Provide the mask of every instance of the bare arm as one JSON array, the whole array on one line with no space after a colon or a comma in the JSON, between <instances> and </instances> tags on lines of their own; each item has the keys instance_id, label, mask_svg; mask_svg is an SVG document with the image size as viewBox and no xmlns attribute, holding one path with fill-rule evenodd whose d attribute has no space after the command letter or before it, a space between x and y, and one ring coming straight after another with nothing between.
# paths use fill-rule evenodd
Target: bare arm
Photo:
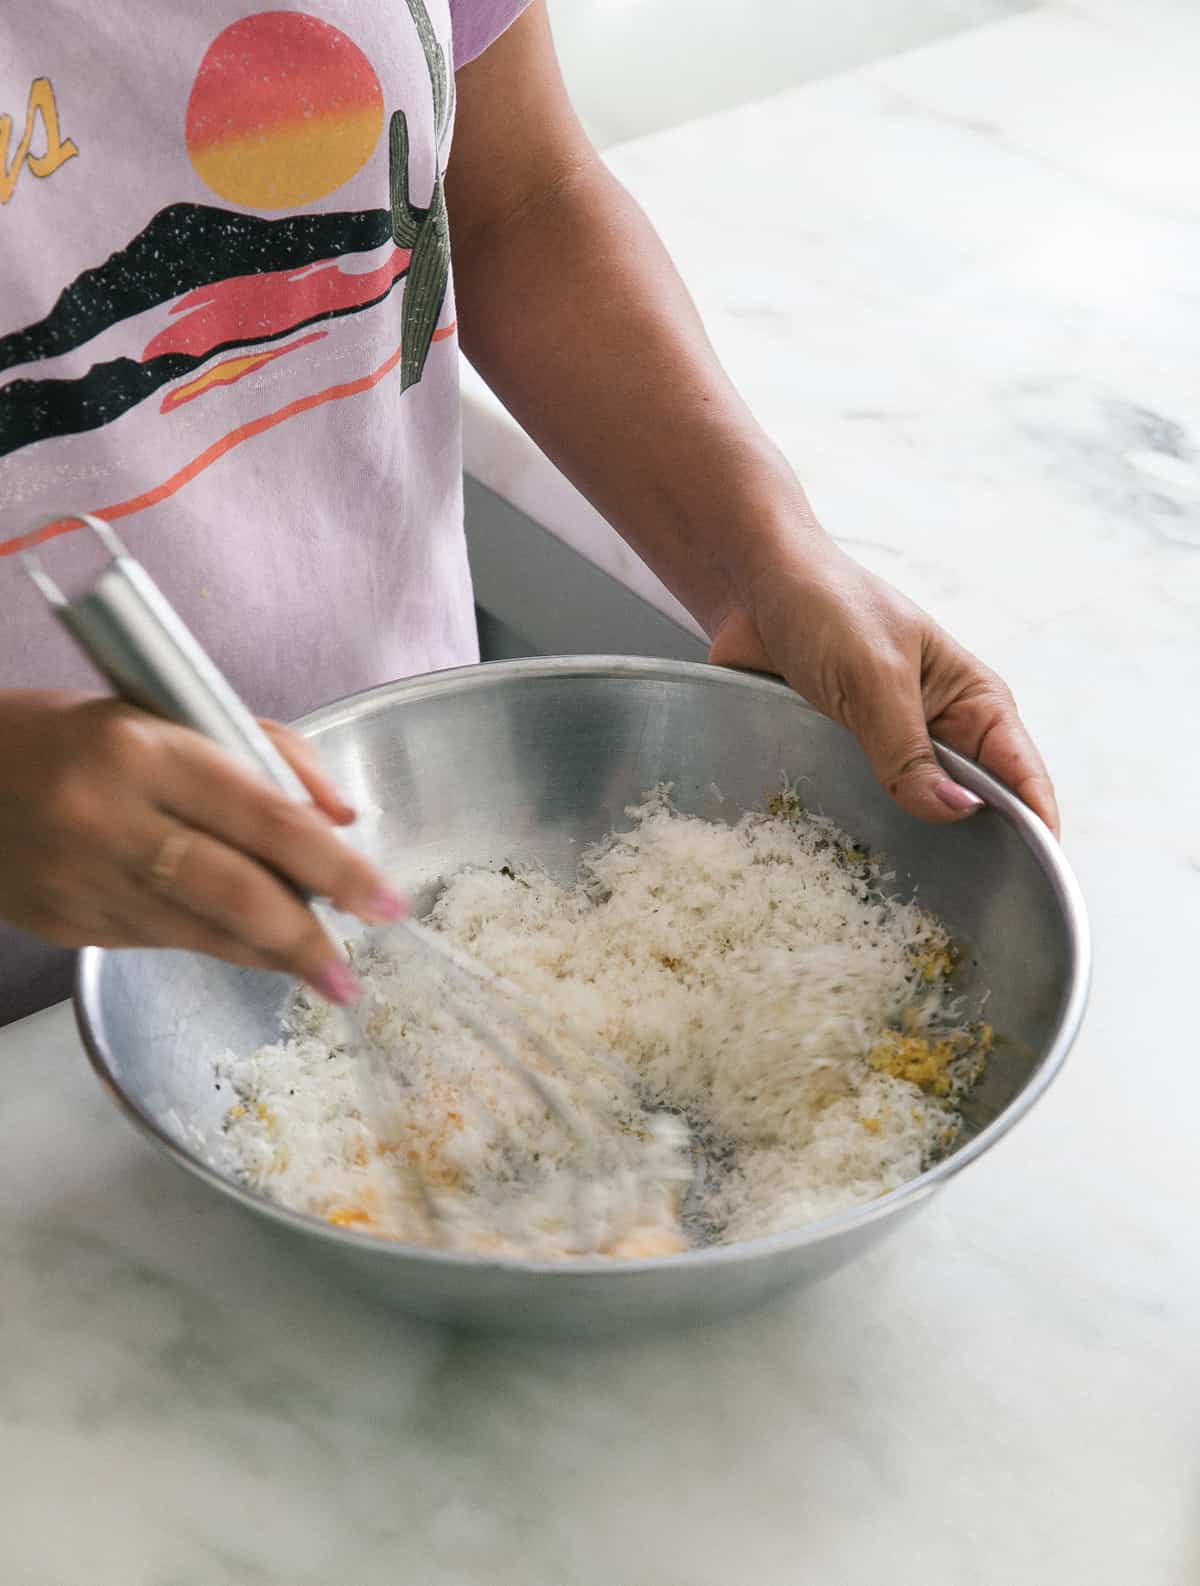
<instances>
[{"instance_id":1,"label":"bare arm","mask_svg":"<svg viewBox=\"0 0 1200 1586\"><path fill-rule=\"evenodd\" d=\"M790 466L756 423L716 359L690 298L646 217L598 158L570 106L556 62L543 0L538 0L485 55L459 73L455 142L447 184L460 331L465 352L529 434L674 591L711 637L713 660L780 672L810 700L859 734L884 785L910 810L932 819L954 819L971 812L972 802L940 769L929 742L930 730L991 767L1051 823L1058 822L1051 785L1004 684L915 607L841 553L820 527Z\"/></svg>"}]
</instances>

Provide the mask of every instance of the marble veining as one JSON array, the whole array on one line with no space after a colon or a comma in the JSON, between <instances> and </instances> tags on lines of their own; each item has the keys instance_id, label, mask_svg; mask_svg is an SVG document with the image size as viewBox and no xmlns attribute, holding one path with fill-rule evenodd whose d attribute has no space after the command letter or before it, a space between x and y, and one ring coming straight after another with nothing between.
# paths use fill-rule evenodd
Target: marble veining
<instances>
[{"instance_id":1,"label":"marble veining","mask_svg":"<svg viewBox=\"0 0 1200 1586\"><path fill-rule=\"evenodd\" d=\"M86 1067L65 1008L0 1032L0 1581L15 1586L854 1586L883 1580L946 1586L1193 1586L1200 1578L1200 1270L1194 1233L1200 1078L1190 1017L1200 885L1196 703L1200 695L1200 205L1191 153L1200 138L1194 75L1200 17L1191 3L1085 0L1046 6L862 70L625 147L611 157L675 248L733 373L807 478L820 511L853 551L923 601L1010 677L1059 777L1069 851L1093 912L1097 956L1093 1005L1080 1044L1058 1083L1025 1123L884 1248L815 1289L716 1330L585 1348L459 1338L389 1316L289 1261L268 1232L165 1162L120 1119ZM489 406L470 395L470 465L482 478L637 588L656 588ZM759 220L761 250L739 273L706 270L698 173L716 162Z\"/></svg>"},{"instance_id":2,"label":"marble veining","mask_svg":"<svg viewBox=\"0 0 1200 1586\"><path fill-rule=\"evenodd\" d=\"M1149 545L1191 552L1198 537L1200 212L1186 129L1200 131L1188 63L1196 54L1196 16L1167 3L1140 9L1135 29L1098 0L1093 6L1052 6L868 68L625 146L609 154L614 169L652 214L697 298L718 350L763 422L794 462L829 528L849 543L903 543L911 577L889 556L881 568L982 649L987 635L972 610L957 610L958 569L1003 543L1006 555L988 558L989 611L998 600L1014 631L1077 599L1081 585L1112 590ZM467 373L465 454L468 470L632 589L678 618L678 607L655 578L562 479ZM704 218L712 169L759 227L760 253L734 271L715 269Z\"/></svg>"}]
</instances>

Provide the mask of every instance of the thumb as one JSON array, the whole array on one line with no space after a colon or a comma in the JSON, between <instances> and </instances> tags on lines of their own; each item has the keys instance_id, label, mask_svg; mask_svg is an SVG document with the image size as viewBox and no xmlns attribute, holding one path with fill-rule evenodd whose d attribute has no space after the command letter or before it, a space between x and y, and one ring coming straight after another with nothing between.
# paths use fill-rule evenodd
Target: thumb
<instances>
[{"instance_id":1,"label":"thumb","mask_svg":"<svg viewBox=\"0 0 1200 1586\"><path fill-rule=\"evenodd\" d=\"M922 698L915 674L906 672L902 681L892 688L882 688L878 678L868 696L859 699L846 711L848 725L854 730L881 785L903 809L920 818L944 823L961 820L983 807L983 800L951 778L936 756L927 728Z\"/></svg>"}]
</instances>

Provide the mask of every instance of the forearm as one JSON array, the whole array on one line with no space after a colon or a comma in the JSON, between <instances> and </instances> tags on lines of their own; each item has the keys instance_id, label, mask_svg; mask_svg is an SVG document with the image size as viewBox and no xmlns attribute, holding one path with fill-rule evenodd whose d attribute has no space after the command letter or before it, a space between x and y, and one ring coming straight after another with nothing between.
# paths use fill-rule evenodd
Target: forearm
<instances>
[{"instance_id":1,"label":"forearm","mask_svg":"<svg viewBox=\"0 0 1200 1586\"><path fill-rule=\"evenodd\" d=\"M459 326L465 353L539 446L650 564L711 635L759 570L775 561L780 540L828 545L790 468L737 395L714 354L689 295L642 211L597 160L507 225L466 237L455 258Z\"/></svg>"},{"instance_id":2,"label":"forearm","mask_svg":"<svg viewBox=\"0 0 1200 1586\"><path fill-rule=\"evenodd\" d=\"M545 0L533 0L521 17L485 54L459 71L455 139L446 188L454 250L460 335L467 354L535 440L680 597L711 637L714 662L780 674L820 709L857 732L882 783L911 813L937 820L962 819L979 801L948 778L930 743L929 730L998 773L1054 825L1054 792L1005 686L918 609L839 551L820 529L790 468L756 424L719 366L688 295L644 216L603 167L572 110L554 56Z\"/></svg>"}]
</instances>

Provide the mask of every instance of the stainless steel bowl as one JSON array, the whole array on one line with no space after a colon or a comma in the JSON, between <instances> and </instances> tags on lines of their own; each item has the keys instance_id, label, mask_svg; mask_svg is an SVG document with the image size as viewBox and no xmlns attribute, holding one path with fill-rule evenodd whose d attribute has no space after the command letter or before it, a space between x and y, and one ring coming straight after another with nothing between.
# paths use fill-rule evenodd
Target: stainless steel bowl
<instances>
[{"instance_id":1,"label":"stainless steel bowl","mask_svg":"<svg viewBox=\"0 0 1200 1586\"><path fill-rule=\"evenodd\" d=\"M383 687L322 709L299 724L317 744L334 779L358 806L363 846L417 898L431 898L440 878L464 865L536 860L561 877L573 876L580 848L623 822L626 807L657 782L670 781L681 809L724 821L763 803L785 774L800 781L804 800L889 857L898 889L916 890L966 948L958 974L968 995L990 987L989 1017L999 1033L995 1054L966 1111L966 1127L952 1156L882 1199L790 1233L653 1261L582 1260L550 1264L494 1259L389 1244L288 1211L214 1172L183 1142L179 1122L211 1123L227 1105L212 1083L211 1061L224 1049L249 1050L276 1036L288 984L183 952L86 950L81 956L75 1001L80 1028L96 1071L120 1106L173 1160L276 1226L299 1258L321 1261L407 1312L460 1325L532 1333L600 1333L652 1324L682 1324L734 1311L841 1266L914 1214L941 1186L989 1149L1028 1111L1057 1073L1077 1032L1087 996L1089 945L1084 902L1060 850L1038 819L984 771L951 752L944 756L954 775L990 807L960 826L935 828L902 814L880 791L856 742L777 681L688 663L586 657L506 662L439 674Z\"/></svg>"}]
</instances>

